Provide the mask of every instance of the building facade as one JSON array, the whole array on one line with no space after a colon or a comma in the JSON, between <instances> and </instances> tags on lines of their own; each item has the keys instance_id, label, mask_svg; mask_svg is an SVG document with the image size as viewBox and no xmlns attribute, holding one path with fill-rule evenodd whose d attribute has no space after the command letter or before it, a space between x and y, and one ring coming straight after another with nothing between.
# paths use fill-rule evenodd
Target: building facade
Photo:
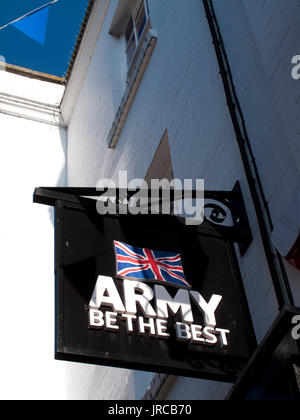
<instances>
[{"instance_id":1,"label":"building facade","mask_svg":"<svg viewBox=\"0 0 300 420\"><path fill-rule=\"evenodd\" d=\"M215 13L213 24L223 43L244 122L253 159L264 192L265 204L260 196L264 217L275 225L291 199L299 193L300 182L299 173L300 163L298 107L299 85L291 76L291 59L297 52L300 27L296 18L300 5L295 1L258 1L213 0L213 9L205 10L205 2L197 0L147 1L103 0L94 2L71 70L61 108L64 119L68 127L68 155L67 172L68 186L94 186L103 178L117 179L120 171L127 171L129 178L204 178L206 189L231 191L236 181L240 181L254 238L249 250L239 261L257 339L261 343L278 313L278 301L267 260L256 209L237 140L237 133L228 104L220 67L207 15ZM129 399L141 396L141 388L149 381L145 394L170 399L224 399L232 385L191 379L155 376L101 367L69 366L68 397ZM300 306L299 271L284 262L295 306Z\"/></svg>"},{"instance_id":2,"label":"building facade","mask_svg":"<svg viewBox=\"0 0 300 420\"><path fill-rule=\"evenodd\" d=\"M235 246L257 342L262 345L283 307L300 307L300 271L281 257L272 239L272 233L300 190L300 122L298 118L300 83L293 75L293 59L299 51L300 26L298 20L300 5L296 0L187 0L91 0L68 71L65 89L58 110L62 126L53 130L51 144L66 160L61 178L39 178L44 169L35 171L34 183L75 187L95 187L100 180L108 178L118 181L120 171L127 171L128 179L205 179L205 189L216 191L232 191L236 181L240 183L254 240L243 257ZM65 363L66 398L71 399L143 399L188 400L225 399L233 390L232 384L98 366ZM296 379L298 369L295 363L294 375ZM295 240L300 231L294 230Z\"/></svg>"}]
</instances>

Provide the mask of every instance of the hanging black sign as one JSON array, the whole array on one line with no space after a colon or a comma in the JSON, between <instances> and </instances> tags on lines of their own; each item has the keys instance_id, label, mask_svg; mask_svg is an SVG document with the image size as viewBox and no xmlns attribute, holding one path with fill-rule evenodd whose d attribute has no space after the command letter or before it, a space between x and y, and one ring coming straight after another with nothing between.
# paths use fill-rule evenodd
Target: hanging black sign
<instances>
[{"instance_id":1,"label":"hanging black sign","mask_svg":"<svg viewBox=\"0 0 300 420\"><path fill-rule=\"evenodd\" d=\"M100 216L96 211L74 206L58 200L55 207L56 253L56 358L64 360L219 380L234 381L253 351L253 333L233 245L220 236L212 227L205 223L199 227L185 225L181 218L157 215L135 216Z\"/></svg>"}]
</instances>

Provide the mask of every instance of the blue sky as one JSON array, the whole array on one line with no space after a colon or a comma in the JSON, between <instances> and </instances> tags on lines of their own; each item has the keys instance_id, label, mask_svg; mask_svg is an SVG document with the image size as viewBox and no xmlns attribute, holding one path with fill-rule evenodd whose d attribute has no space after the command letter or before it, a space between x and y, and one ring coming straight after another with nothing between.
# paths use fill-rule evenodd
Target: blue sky
<instances>
[{"instance_id":1,"label":"blue sky","mask_svg":"<svg viewBox=\"0 0 300 420\"><path fill-rule=\"evenodd\" d=\"M72 53L86 8L90 0L59 0L58 2L50 6L45 36L45 40L44 44L36 41L14 26L10 26L0 31L0 56L4 57L6 62L12 64L38 71L62 77L65 73L68 67L69 60ZM29 12L51 1L52 0L0 0L0 27ZM44 17L40 15L42 22ZM37 13L35 19L39 18Z\"/></svg>"}]
</instances>

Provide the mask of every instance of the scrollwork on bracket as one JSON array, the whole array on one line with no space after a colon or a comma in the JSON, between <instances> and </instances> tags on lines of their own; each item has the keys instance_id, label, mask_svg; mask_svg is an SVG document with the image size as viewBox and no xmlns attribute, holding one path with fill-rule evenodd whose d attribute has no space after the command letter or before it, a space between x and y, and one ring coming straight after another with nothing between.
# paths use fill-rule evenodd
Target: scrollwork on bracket
<instances>
[{"instance_id":1,"label":"scrollwork on bracket","mask_svg":"<svg viewBox=\"0 0 300 420\"><path fill-rule=\"evenodd\" d=\"M204 205L205 212L205 216L206 220L213 224L220 225L233 226L232 221L230 208L226 206L226 208L225 208L223 203L218 204L211 202L208 203Z\"/></svg>"}]
</instances>

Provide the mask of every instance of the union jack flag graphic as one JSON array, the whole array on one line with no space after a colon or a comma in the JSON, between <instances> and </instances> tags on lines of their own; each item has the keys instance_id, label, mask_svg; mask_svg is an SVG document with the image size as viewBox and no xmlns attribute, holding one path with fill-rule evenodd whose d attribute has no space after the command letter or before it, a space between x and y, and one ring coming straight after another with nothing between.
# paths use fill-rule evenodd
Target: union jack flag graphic
<instances>
[{"instance_id":1,"label":"union jack flag graphic","mask_svg":"<svg viewBox=\"0 0 300 420\"><path fill-rule=\"evenodd\" d=\"M149 249L133 247L124 243L118 241L114 241L117 266L117 276L123 279L146 281L153 281L170 285L181 288L191 288L191 285L187 282L185 278L180 254L172 252L153 251Z\"/></svg>"}]
</instances>

